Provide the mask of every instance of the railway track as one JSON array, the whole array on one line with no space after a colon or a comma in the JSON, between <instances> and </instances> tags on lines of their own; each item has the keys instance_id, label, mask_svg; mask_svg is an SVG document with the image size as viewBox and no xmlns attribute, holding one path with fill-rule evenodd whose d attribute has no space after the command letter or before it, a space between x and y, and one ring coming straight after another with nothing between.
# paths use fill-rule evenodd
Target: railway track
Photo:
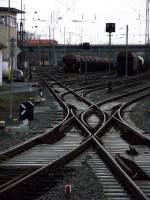
<instances>
[{"instance_id":1,"label":"railway track","mask_svg":"<svg viewBox=\"0 0 150 200\"><path fill-rule=\"evenodd\" d=\"M48 192L58 182L62 182L59 172L60 167L76 167L84 163L86 163L90 167L102 186L102 191L104 198L113 200L121 199L123 200L128 199L149 200L149 179L147 164L146 160L148 157L141 155L145 148L148 156L149 154L149 139L138 133L126 124L119 118L120 114L118 112L120 105L112 103L122 97L110 98L102 102L94 103L84 98L69 88L58 82L53 78L43 77L44 82L54 95L56 99L60 101L63 105L66 113L64 120L51 130L29 141L15 149L4 153L0 155L1 163L0 167L5 170L9 168L14 170L19 167L25 171L17 172L13 178L6 175L6 181L5 176L0 192L1 199L13 199L12 195L21 195L19 199L32 199L36 196L42 195ZM101 110L102 105L112 102L108 113L105 109ZM138 151L138 161L134 161L137 155L132 155L133 151ZM43 190L39 191L37 180L41 183ZM45 189L44 189L47 184L52 185ZM133 94L138 93L135 90ZM122 96L128 96L128 94ZM141 182L141 176L143 182Z\"/></svg>"},{"instance_id":2,"label":"railway track","mask_svg":"<svg viewBox=\"0 0 150 200\"><path fill-rule=\"evenodd\" d=\"M103 194L104 195L104 199L110 199L114 200L121 199L130 199L129 196L128 192L125 190L123 186L121 186L119 182L112 172L109 169L106 164L103 160L98 154L95 150L95 148L90 148L85 152L83 153L67 165L67 166L72 167L82 166L83 164L86 165L92 169L92 171L97 179L98 179L101 185Z\"/></svg>"},{"instance_id":3,"label":"railway track","mask_svg":"<svg viewBox=\"0 0 150 200\"><path fill-rule=\"evenodd\" d=\"M63 135L61 140L59 140L56 142L50 141L46 142L45 138L43 142L43 143L35 145L35 146L13 158L9 159L9 160L2 163L1 166L5 166L14 167L18 166L23 167L29 167L27 166L34 167L34 166L37 167L37 166L41 167L48 164L52 162L58 158L68 153L82 142L83 138L79 133L81 132L75 128L72 128L69 132Z\"/></svg>"}]
</instances>

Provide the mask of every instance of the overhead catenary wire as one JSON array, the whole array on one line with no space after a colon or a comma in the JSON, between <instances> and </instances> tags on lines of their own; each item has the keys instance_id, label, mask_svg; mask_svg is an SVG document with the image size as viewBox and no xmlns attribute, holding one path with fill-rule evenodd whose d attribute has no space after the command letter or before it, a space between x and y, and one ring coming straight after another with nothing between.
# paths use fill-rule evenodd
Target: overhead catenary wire
<instances>
[{"instance_id":1,"label":"overhead catenary wire","mask_svg":"<svg viewBox=\"0 0 150 200\"><path fill-rule=\"evenodd\" d=\"M123 0L121 1L125 3L124 4L135 12L139 11L132 6L125 0ZM130 2L131 4L131 1Z\"/></svg>"}]
</instances>

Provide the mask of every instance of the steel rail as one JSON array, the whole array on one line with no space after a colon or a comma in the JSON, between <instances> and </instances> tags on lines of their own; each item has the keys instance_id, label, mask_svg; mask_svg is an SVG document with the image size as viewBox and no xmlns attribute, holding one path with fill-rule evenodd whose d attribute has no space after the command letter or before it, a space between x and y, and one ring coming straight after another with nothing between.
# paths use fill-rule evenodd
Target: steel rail
<instances>
[{"instance_id":1,"label":"steel rail","mask_svg":"<svg viewBox=\"0 0 150 200\"><path fill-rule=\"evenodd\" d=\"M105 149L100 143L93 135L92 137L94 141L97 145L99 148L96 150L98 151L100 155L110 167L116 175L122 182L122 183L135 198L135 199L142 200L147 200L149 199L142 191L132 180L122 169L118 164L112 157Z\"/></svg>"}]
</instances>

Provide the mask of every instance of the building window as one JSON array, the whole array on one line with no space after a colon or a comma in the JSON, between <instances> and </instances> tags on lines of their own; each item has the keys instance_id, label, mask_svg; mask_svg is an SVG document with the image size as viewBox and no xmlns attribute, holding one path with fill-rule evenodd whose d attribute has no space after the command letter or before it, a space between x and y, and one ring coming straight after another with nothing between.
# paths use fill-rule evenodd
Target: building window
<instances>
[{"instance_id":1,"label":"building window","mask_svg":"<svg viewBox=\"0 0 150 200\"><path fill-rule=\"evenodd\" d=\"M15 17L11 17L10 20L10 24L12 27L16 27L16 18Z\"/></svg>"},{"instance_id":2,"label":"building window","mask_svg":"<svg viewBox=\"0 0 150 200\"><path fill-rule=\"evenodd\" d=\"M16 18L11 16L10 17L10 23L9 20L9 16L4 16L0 15L0 25L9 26L9 22L11 27L16 27L17 25Z\"/></svg>"},{"instance_id":3,"label":"building window","mask_svg":"<svg viewBox=\"0 0 150 200\"><path fill-rule=\"evenodd\" d=\"M6 16L4 16L0 15L0 25L6 25Z\"/></svg>"}]
</instances>

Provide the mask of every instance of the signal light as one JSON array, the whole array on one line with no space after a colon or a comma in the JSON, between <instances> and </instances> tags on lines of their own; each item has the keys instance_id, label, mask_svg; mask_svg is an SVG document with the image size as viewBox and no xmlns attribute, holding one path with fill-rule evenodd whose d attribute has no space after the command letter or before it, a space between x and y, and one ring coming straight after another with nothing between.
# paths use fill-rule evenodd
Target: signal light
<instances>
[{"instance_id":1,"label":"signal light","mask_svg":"<svg viewBox=\"0 0 150 200\"><path fill-rule=\"evenodd\" d=\"M71 184L66 184L65 187L65 192L66 194L70 194L71 192Z\"/></svg>"},{"instance_id":2,"label":"signal light","mask_svg":"<svg viewBox=\"0 0 150 200\"><path fill-rule=\"evenodd\" d=\"M85 42L85 43L82 44L81 47L86 50L89 49L90 49L90 43Z\"/></svg>"},{"instance_id":3,"label":"signal light","mask_svg":"<svg viewBox=\"0 0 150 200\"><path fill-rule=\"evenodd\" d=\"M112 33L110 32L115 32L115 23L106 23L106 32Z\"/></svg>"}]
</instances>

